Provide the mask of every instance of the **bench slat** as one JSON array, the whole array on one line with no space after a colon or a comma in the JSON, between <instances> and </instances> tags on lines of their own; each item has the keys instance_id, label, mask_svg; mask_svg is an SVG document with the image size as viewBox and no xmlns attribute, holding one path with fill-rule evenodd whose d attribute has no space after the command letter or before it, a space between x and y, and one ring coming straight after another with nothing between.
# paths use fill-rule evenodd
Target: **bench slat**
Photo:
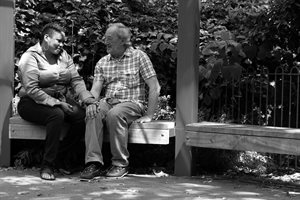
<instances>
[{"instance_id":1,"label":"bench slat","mask_svg":"<svg viewBox=\"0 0 300 200\"><path fill-rule=\"evenodd\" d=\"M130 126L129 131L129 140L128 138L129 143L148 144L169 144L169 138L175 136L174 126L175 128L175 122L162 120L160 121L154 121L146 123L134 123ZM15 116L10 118L9 127L9 139L24 139L37 140L41 140L45 139L46 133L45 127L23 120L20 116ZM68 129L68 125L65 125L63 131L62 136L66 133ZM104 141L109 141L107 133L104 136Z\"/></svg>"},{"instance_id":2,"label":"bench slat","mask_svg":"<svg viewBox=\"0 0 300 200\"><path fill-rule=\"evenodd\" d=\"M194 123L186 125L186 130L189 131L199 132L212 133L226 134L241 135L256 136L274 138L298 139L300 139L300 129L294 128L281 127L263 126L250 125L236 124L229 124L210 122L200 122L198 123Z\"/></svg>"},{"instance_id":3,"label":"bench slat","mask_svg":"<svg viewBox=\"0 0 300 200\"><path fill-rule=\"evenodd\" d=\"M253 135L233 134L210 133L204 132L186 131L186 145L189 146L209 148L226 149L233 150L250 151L265 152L283 154L300 155L300 140L296 139L280 138L262 137Z\"/></svg>"}]
</instances>

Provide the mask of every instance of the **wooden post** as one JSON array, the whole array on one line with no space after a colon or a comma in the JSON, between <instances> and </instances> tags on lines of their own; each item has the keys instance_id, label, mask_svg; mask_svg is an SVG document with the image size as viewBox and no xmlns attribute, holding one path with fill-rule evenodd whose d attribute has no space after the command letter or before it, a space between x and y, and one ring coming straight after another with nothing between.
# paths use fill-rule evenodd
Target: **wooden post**
<instances>
[{"instance_id":1,"label":"wooden post","mask_svg":"<svg viewBox=\"0 0 300 200\"><path fill-rule=\"evenodd\" d=\"M14 22L14 0L0 0L0 55L0 166L10 166L10 142L8 136L8 121L11 114L11 105L13 94L13 89L14 67L14 34L13 30Z\"/></svg>"},{"instance_id":2,"label":"wooden post","mask_svg":"<svg viewBox=\"0 0 300 200\"><path fill-rule=\"evenodd\" d=\"M200 17L200 12L199 8L200 0L179 0L178 39L178 49L177 72L176 113L176 126L175 130L176 134L175 159L175 175L191 175L192 171L192 160L191 149L185 145L185 125L193 122L197 122L198 110L198 78L199 72L198 68L199 56L199 39Z\"/></svg>"}]
</instances>

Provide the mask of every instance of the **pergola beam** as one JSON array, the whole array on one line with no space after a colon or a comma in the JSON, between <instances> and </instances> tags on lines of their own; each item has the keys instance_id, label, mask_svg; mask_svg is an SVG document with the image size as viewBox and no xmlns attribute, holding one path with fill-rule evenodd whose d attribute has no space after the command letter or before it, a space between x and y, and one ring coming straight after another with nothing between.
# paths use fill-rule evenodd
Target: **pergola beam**
<instances>
[{"instance_id":1,"label":"pergola beam","mask_svg":"<svg viewBox=\"0 0 300 200\"><path fill-rule=\"evenodd\" d=\"M199 72L198 68L199 56L199 39L200 17L200 9L199 11L200 0L179 0L178 34L177 73L176 103L176 126L175 130L176 134L175 161L175 175L191 175L192 171L192 153L190 148L185 145L185 125L193 122L197 122L198 110L198 80Z\"/></svg>"},{"instance_id":2,"label":"pergola beam","mask_svg":"<svg viewBox=\"0 0 300 200\"><path fill-rule=\"evenodd\" d=\"M0 55L0 166L10 166L10 141L8 137L8 122L11 115L11 105L13 94L13 88L14 66L14 11L14 0L0 0Z\"/></svg>"}]
</instances>

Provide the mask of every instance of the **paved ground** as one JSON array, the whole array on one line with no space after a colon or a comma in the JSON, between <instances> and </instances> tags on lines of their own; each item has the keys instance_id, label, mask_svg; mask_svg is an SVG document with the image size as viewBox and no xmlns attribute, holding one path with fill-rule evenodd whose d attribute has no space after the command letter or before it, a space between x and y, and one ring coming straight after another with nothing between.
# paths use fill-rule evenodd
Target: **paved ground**
<instances>
[{"instance_id":1,"label":"paved ground","mask_svg":"<svg viewBox=\"0 0 300 200\"><path fill-rule=\"evenodd\" d=\"M186 177L164 176L166 174L144 175L130 174L123 178L118 179L101 177L95 181L85 182L78 179L78 174L67 176L58 176L56 180L51 182L42 180L38 177L38 171L33 169L23 170L17 170L10 168L0 168L0 199L7 200L15 199L28 200L87 200L96 199L111 200L121 199L146 200L174 199L195 200L275 200L273 199L283 200L300 199L300 188L278 187L275 184L270 187L255 181L253 182L245 180L230 180L219 177L201 176L203 177Z\"/></svg>"}]
</instances>

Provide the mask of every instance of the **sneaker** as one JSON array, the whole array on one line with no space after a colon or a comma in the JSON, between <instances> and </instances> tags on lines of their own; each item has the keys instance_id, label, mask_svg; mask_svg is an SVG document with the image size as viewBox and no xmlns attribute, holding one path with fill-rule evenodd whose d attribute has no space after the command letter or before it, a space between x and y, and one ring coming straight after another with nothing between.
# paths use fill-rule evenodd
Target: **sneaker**
<instances>
[{"instance_id":1,"label":"sneaker","mask_svg":"<svg viewBox=\"0 0 300 200\"><path fill-rule=\"evenodd\" d=\"M122 167L116 166L112 166L106 174L107 177L121 177L119 178L123 177L128 174L128 167Z\"/></svg>"},{"instance_id":2,"label":"sneaker","mask_svg":"<svg viewBox=\"0 0 300 200\"><path fill-rule=\"evenodd\" d=\"M90 165L89 163L81 173L80 176L80 178L85 179L93 179L94 177L101 176L102 174L102 165L100 164L91 163Z\"/></svg>"}]
</instances>

